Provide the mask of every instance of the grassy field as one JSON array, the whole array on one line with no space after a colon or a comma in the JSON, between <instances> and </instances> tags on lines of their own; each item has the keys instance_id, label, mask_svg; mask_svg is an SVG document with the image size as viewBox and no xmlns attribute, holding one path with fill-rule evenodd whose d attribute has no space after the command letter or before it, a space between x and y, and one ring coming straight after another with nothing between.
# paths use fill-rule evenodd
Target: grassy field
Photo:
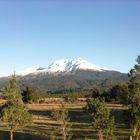
<instances>
[{"instance_id":1,"label":"grassy field","mask_svg":"<svg viewBox=\"0 0 140 140\"><path fill-rule=\"evenodd\" d=\"M58 109L60 105L61 104L29 104L28 106L30 110L30 111L33 115L33 123L29 126L21 130L17 130L14 134L14 136L15 140L53 140L56 138L61 140L61 133L59 125L60 125L58 121L53 120L51 116L51 111L54 109ZM69 114L70 120L69 124L71 126L69 134L70 135L72 140L84 140L86 136L86 138L97 139L97 133L92 129L91 122L91 116L89 115L82 109L85 104L83 102L80 106L80 104L66 104L66 106L69 110ZM123 113L126 108L120 105L116 105L108 104L109 108L111 109L111 113L115 116L116 126L115 130L114 131L115 135L118 140L127 140L129 139L130 131L129 127L124 123L125 121L125 117L124 119ZM0 140L7 140L9 135L9 132L8 132L6 127L1 124L0 127Z\"/></svg>"}]
</instances>

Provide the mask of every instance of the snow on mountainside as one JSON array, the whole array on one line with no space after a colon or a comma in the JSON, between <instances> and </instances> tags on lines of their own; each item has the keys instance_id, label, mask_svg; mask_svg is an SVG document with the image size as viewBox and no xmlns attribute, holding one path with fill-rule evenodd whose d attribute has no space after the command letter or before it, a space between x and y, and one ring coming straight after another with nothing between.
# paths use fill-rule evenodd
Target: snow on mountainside
<instances>
[{"instance_id":1,"label":"snow on mountainside","mask_svg":"<svg viewBox=\"0 0 140 140\"><path fill-rule=\"evenodd\" d=\"M27 68L27 69L20 71L15 74L23 76L30 74L30 73L34 73L38 70L35 68Z\"/></svg>"},{"instance_id":2,"label":"snow on mountainside","mask_svg":"<svg viewBox=\"0 0 140 140\"><path fill-rule=\"evenodd\" d=\"M39 69L33 68L29 68L19 72L17 72L17 76L18 75L24 76L30 74L47 73L55 73L68 72L72 72L78 70L90 70L97 71L102 72L100 71L106 70L93 64L81 58L77 58L79 59L72 59L68 60L68 59L57 60L52 63L48 68L37 68Z\"/></svg>"}]
</instances>

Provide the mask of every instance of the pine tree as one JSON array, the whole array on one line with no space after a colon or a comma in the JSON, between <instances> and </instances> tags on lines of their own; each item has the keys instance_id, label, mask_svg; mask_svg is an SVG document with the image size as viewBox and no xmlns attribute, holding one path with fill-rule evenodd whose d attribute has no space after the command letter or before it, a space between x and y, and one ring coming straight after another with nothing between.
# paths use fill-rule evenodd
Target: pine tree
<instances>
[{"instance_id":1,"label":"pine tree","mask_svg":"<svg viewBox=\"0 0 140 140\"><path fill-rule=\"evenodd\" d=\"M130 118L129 116L131 127L132 125L132 136L130 136L130 139L133 140L138 140L140 137L140 54L136 60L137 64L134 67L134 68L130 70L129 74L130 78L129 89L129 110Z\"/></svg>"},{"instance_id":2,"label":"pine tree","mask_svg":"<svg viewBox=\"0 0 140 140\"><path fill-rule=\"evenodd\" d=\"M52 117L56 119L56 120L60 122L60 127L62 135L62 139L65 140L69 140L70 138L70 136L68 136L69 128L70 130L70 125L68 123L70 119L69 120L68 114L68 110L64 107L63 103L60 108L60 110L54 110L52 113Z\"/></svg>"},{"instance_id":3,"label":"pine tree","mask_svg":"<svg viewBox=\"0 0 140 140\"><path fill-rule=\"evenodd\" d=\"M23 102L22 100L22 96L21 96L19 87L17 83L16 77L17 76L13 75L9 82L7 86L4 90L4 93L3 93L5 100L6 98L6 103L1 107L0 116L1 120L6 124L9 129L10 133L10 140L13 140L13 133L16 128L20 128L28 124L32 121L32 117L30 113L29 113L27 108Z\"/></svg>"},{"instance_id":4,"label":"pine tree","mask_svg":"<svg viewBox=\"0 0 140 140\"><path fill-rule=\"evenodd\" d=\"M92 115L92 125L95 130L97 130L98 134L98 139L101 140L105 139L106 140L110 140L115 139L113 135L114 122L114 118L111 116L109 111L106 106L104 101L100 101L99 99L95 98L91 98L87 100L87 105L85 109L86 109L86 111Z\"/></svg>"}]
</instances>

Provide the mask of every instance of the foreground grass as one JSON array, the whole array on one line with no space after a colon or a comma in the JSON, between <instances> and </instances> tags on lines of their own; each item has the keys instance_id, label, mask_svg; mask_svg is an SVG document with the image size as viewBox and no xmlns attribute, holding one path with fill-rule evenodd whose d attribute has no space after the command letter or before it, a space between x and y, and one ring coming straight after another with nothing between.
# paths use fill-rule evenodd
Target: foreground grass
<instances>
[{"instance_id":1,"label":"foreground grass","mask_svg":"<svg viewBox=\"0 0 140 140\"><path fill-rule=\"evenodd\" d=\"M22 130L17 130L14 134L15 140L52 140L56 138L61 140L61 132L59 128L60 122L56 121L51 118L51 113L52 109L58 109L58 105L56 108L54 106L50 106L46 104L47 105L29 105L30 111L33 115L33 122L30 126L26 127ZM75 106L70 107L67 105L69 109L69 114L70 120L69 125L71 126L69 134L70 135L72 140L84 140L86 136L86 138L90 138L96 140L97 138L97 133L92 129L91 122L91 116L86 113L82 108L83 106L80 107L79 105L74 107ZM124 112L126 108L124 107L116 106L112 106L111 109L111 113L115 116L116 126L114 132L118 140L129 140L130 130L129 128L125 122L125 117L124 119L123 112ZM5 127L1 125L0 128L0 140L5 140L9 139L9 133Z\"/></svg>"}]
</instances>

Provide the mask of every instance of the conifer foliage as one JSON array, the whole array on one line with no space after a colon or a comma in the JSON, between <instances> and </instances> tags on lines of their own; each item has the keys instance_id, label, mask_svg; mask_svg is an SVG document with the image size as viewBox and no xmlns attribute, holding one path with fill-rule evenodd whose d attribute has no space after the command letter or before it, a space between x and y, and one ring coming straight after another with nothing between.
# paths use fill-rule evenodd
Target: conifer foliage
<instances>
[{"instance_id":1,"label":"conifer foliage","mask_svg":"<svg viewBox=\"0 0 140 140\"><path fill-rule=\"evenodd\" d=\"M140 54L136 60L137 64L134 67L134 68L130 70L129 74L130 78L129 89L129 110L130 116L129 116L131 127L132 125L132 135L130 137L131 140L136 140L140 139Z\"/></svg>"},{"instance_id":2,"label":"conifer foliage","mask_svg":"<svg viewBox=\"0 0 140 140\"><path fill-rule=\"evenodd\" d=\"M54 110L52 113L52 117L58 121L60 122L60 127L59 132L63 133L62 134L62 139L65 140L70 140L71 136L68 134L70 130L70 126L71 127L68 123L70 119L68 116L68 110L64 107L63 103L60 107L60 110Z\"/></svg>"},{"instance_id":3,"label":"conifer foliage","mask_svg":"<svg viewBox=\"0 0 140 140\"><path fill-rule=\"evenodd\" d=\"M92 125L94 129L98 132L98 139L101 140L114 140L115 138L113 134L114 122L114 118L110 115L110 111L107 108L105 102L100 100L96 98L91 98L87 100L87 105L85 109L86 109L86 111L92 115Z\"/></svg>"},{"instance_id":4,"label":"conifer foliage","mask_svg":"<svg viewBox=\"0 0 140 140\"><path fill-rule=\"evenodd\" d=\"M9 129L10 133L10 140L13 140L13 133L16 128L20 128L28 124L32 121L32 117L30 113L29 113L27 108L23 102L22 100L22 96L21 96L19 87L17 83L16 77L17 76L13 75L7 86L4 90L4 98L6 99L6 103L1 107L0 116L1 121L6 124Z\"/></svg>"}]
</instances>

